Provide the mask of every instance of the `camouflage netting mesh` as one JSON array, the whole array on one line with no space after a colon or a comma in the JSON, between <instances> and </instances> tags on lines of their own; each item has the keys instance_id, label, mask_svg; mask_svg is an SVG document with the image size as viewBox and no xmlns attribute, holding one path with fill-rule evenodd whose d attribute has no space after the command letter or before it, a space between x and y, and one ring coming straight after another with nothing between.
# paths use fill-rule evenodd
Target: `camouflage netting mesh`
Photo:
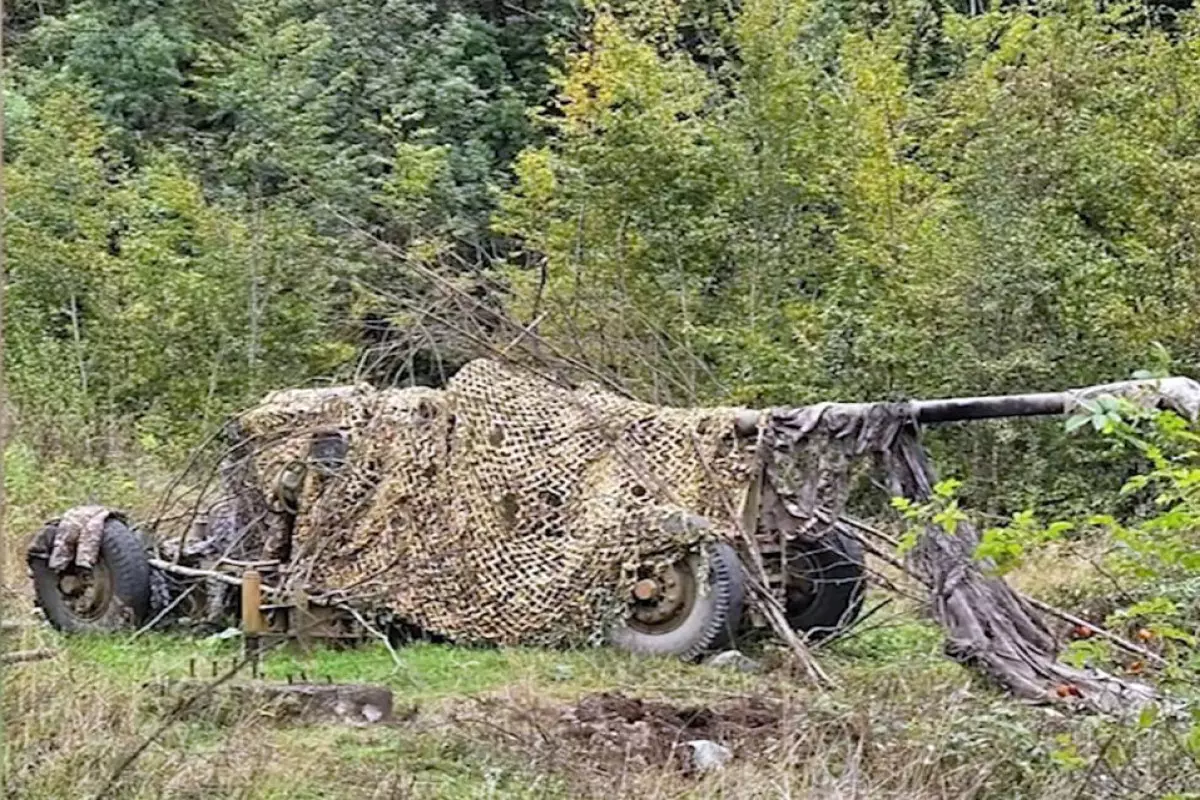
<instances>
[{"instance_id":1,"label":"camouflage netting mesh","mask_svg":"<svg viewBox=\"0 0 1200 800\"><path fill-rule=\"evenodd\" d=\"M671 409L629 401L591 386L571 391L482 359L465 366L443 390L354 387L277 392L241 419L240 450L254 456L233 461L222 483L240 499L241 523L250 522L264 555L291 562L288 582L342 593L350 600L386 610L410 624L463 641L546 644L597 638L622 609L638 565L737 531L733 518L752 478L754 442L735 435L736 409Z\"/></svg>"}]
</instances>

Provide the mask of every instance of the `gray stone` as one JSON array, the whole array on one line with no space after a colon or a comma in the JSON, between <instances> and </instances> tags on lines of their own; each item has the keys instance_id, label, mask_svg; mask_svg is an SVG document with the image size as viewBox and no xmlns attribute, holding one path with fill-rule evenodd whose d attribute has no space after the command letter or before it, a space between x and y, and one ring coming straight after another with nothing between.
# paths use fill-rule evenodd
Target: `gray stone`
<instances>
[{"instance_id":1,"label":"gray stone","mask_svg":"<svg viewBox=\"0 0 1200 800\"><path fill-rule=\"evenodd\" d=\"M726 747L709 740L693 740L685 743L691 750L691 766L698 774L721 769L734 757L732 751Z\"/></svg>"},{"instance_id":2,"label":"gray stone","mask_svg":"<svg viewBox=\"0 0 1200 800\"><path fill-rule=\"evenodd\" d=\"M713 656L705 663L710 667L735 670L746 673L757 673L762 671L762 665L757 661L748 657L736 650L729 650Z\"/></svg>"}]
</instances>

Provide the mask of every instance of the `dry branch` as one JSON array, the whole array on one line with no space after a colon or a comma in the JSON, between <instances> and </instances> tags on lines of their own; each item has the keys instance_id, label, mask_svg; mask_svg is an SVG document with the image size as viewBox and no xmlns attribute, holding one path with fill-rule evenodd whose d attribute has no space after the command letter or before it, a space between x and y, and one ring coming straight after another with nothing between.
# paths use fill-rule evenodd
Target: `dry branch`
<instances>
[{"instance_id":1,"label":"dry branch","mask_svg":"<svg viewBox=\"0 0 1200 800\"><path fill-rule=\"evenodd\" d=\"M0 653L0 664L10 664L30 662L45 660L52 658L57 654L57 651L50 649L41 648L32 650L16 651L8 653Z\"/></svg>"},{"instance_id":2,"label":"dry branch","mask_svg":"<svg viewBox=\"0 0 1200 800\"><path fill-rule=\"evenodd\" d=\"M787 618L786 611L771 591L757 542L745 521L746 513L738 513L726 494L723 498L728 516L732 520L745 547L752 556L750 560L753 570L746 569L748 582L756 603L776 634L787 644L802 666L808 678L816 685L828 688L836 687L836 682L826 673L794 630ZM697 457L715 486L719 484L712 466L704 454L697 439L693 434L692 443ZM761 437L757 445L761 448L762 442ZM746 565L743 558L743 569Z\"/></svg>"},{"instance_id":3,"label":"dry branch","mask_svg":"<svg viewBox=\"0 0 1200 800\"><path fill-rule=\"evenodd\" d=\"M158 558L152 558L148 560L151 566L167 572L185 577L212 579L233 586L241 587L242 581L238 577L217 571L188 567Z\"/></svg>"},{"instance_id":4,"label":"dry branch","mask_svg":"<svg viewBox=\"0 0 1200 800\"><path fill-rule=\"evenodd\" d=\"M1104 628L1020 591L1013 589L1014 593L1019 599L1044 613L1076 626L1087 628L1095 635L1105 639L1125 651L1146 659L1163 667L1167 662L1161 656L1126 639ZM906 574L928 586L911 568L870 545L861 535L865 534L877 538L893 546L899 546L899 540L876 527L843 513L838 522L854 530L846 532L858 532L857 536L872 553Z\"/></svg>"},{"instance_id":5,"label":"dry branch","mask_svg":"<svg viewBox=\"0 0 1200 800\"><path fill-rule=\"evenodd\" d=\"M1159 655L1099 626L1023 593L1017 592L1018 596L1031 605L1043 612L1064 621L1087 629L1097 636L1103 638L1126 651L1144 658L1160 666L1165 666L1168 662Z\"/></svg>"}]
</instances>

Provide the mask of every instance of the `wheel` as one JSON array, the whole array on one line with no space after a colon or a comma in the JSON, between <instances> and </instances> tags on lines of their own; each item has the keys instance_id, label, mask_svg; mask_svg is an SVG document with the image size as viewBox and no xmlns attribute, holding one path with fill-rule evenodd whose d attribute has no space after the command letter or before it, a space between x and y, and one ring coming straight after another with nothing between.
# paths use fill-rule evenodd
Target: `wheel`
<instances>
[{"instance_id":1,"label":"wheel","mask_svg":"<svg viewBox=\"0 0 1200 800\"><path fill-rule=\"evenodd\" d=\"M89 570L72 565L59 574L51 570L45 557L30 560L37 603L53 627L68 633L99 633L139 627L147 620L150 608L150 568L141 538L118 519L108 519L105 524L98 557L93 568ZM50 553L49 545L56 531L55 526L49 526L38 535L44 537L40 551Z\"/></svg>"},{"instance_id":2,"label":"wheel","mask_svg":"<svg viewBox=\"0 0 1200 800\"><path fill-rule=\"evenodd\" d=\"M728 643L739 625L745 597L745 580L740 561L735 550L727 544L719 543L708 548L708 573L703 576L705 559L701 554L691 554L675 562L656 578L644 576L635 585L627 619L612 631L609 641L616 647L633 653L676 656L685 660L694 660L708 650Z\"/></svg>"},{"instance_id":3,"label":"wheel","mask_svg":"<svg viewBox=\"0 0 1200 800\"><path fill-rule=\"evenodd\" d=\"M787 591L786 614L792 628L813 640L819 640L852 623L860 613L865 592L865 566L862 546L856 539L831 532L817 541L789 544L787 571Z\"/></svg>"}]
</instances>

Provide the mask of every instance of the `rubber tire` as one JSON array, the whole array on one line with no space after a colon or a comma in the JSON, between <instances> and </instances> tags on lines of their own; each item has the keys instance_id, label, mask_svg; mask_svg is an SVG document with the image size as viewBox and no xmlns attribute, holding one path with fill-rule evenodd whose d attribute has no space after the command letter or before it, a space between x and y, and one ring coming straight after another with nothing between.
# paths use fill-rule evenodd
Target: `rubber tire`
<instances>
[{"instance_id":1,"label":"rubber tire","mask_svg":"<svg viewBox=\"0 0 1200 800\"><path fill-rule=\"evenodd\" d=\"M113 582L113 599L121 602L111 602L100 617L92 619L81 618L73 612L58 589L58 575L51 570L46 558L33 558L30 562L37 603L53 627L65 633L105 633L140 627L149 617L151 601L150 584L150 568L143 539L120 520L110 518L105 523L98 558L109 569ZM47 553L57 528L48 525L38 536L43 539L39 551Z\"/></svg>"},{"instance_id":2,"label":"rubber tire","mask_svg":"<svg viewBox=\"0 0 1200 800\"><path fill-rule=\"evenodd\" d=\"M807 605L794 611L789 602L787 617L793 629L813 641L824 639L854 622L861 612L866 588L865 563L862 545L857 539L831 532L828 536L818 541L806 543L795 543L788 546L801 549L813 563L815 574L810 578L817 586L816 594Z\"/></svg>"},{"instance_id":3,"label":"rubber tire","mask_svg":"<svg viewBox=\"0 0 1200 800\"><path fill-rule=\"evenodd\" d=\"M690 613L680 626L664 634L651 634L622 625L616 626L609 635L610 645L628 652L647 655L674 656L687 661L693 661L708 651L730 643L740 625L745 599L745 577L738 554L729 544L719 543L710 548L710 590L707 595L698 595Z\"/></svg>"}]
</instances>

